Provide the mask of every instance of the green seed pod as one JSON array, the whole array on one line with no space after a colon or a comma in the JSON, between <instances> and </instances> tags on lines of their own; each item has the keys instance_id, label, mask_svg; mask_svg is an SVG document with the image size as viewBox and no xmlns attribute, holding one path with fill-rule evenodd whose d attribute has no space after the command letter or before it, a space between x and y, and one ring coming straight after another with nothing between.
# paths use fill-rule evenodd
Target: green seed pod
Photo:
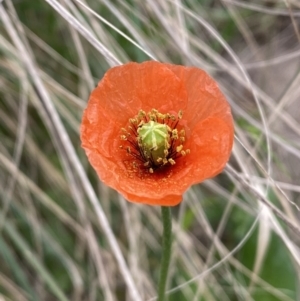
<instances>
[{"instance_id":1,"label":"green seed pod","mask_svg":"<svg viewBox=\"0 0 300 301\"><path fill-rule=\"evenodd\" d=\"M157 166L161 165L162 159L166 158L167 153L168 154L170 135L169 136L167 125L155 122L156 121L150 121L142 125L138 130L138 140L141 145L145 155L147 159L151 160L153 164Z\"/></svg>"}]
</instances>

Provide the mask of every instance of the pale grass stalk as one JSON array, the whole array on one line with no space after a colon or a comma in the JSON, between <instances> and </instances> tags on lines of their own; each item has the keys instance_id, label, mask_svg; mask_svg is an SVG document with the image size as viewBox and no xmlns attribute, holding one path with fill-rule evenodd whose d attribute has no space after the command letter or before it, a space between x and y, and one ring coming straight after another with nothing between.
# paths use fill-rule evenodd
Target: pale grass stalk
<instances>
[{"instance_id":1,"label":"pale grass stalk","mask_svg":"<svg viewBox=\"0 0 300 301\"><path fill-rule=\"evenodd\" d=\"M203 228L207 236L210 237L211 241L213 242L213 246L218 248L218 243L217 245L218 240L218 236L216 236L211 226L208 221L208 219L202 206L200 202L197 202L197 199L201 198L201 194L196 195L195 191L194 189L189 192L193 201L192 205L192 209L197 215L199 222ZM193 300L198 300L195 298L198 298L202 296L206 289L206 285L203 284L205 284L212 281L212 277L208 274L207 279L200 278L199 281L199 285L196 292L194 297ZM209 269L209 263L204 262L202 266L202 271L204 270L205 271ZM221 295L225 297L227 292L223 291L222 290ZM236 189L238 189L238 185L237 184Z\"/></svg>"},{"instance_id":2,"label":"pale grass stalk","mask_svg":"<svg viewBox=\"0 0 300 301\"><path fill-rule=\"evenodd\" d=\"M259 49L258 45L251 31L247 25L247 24L240 15L235 7L229 3L223 0L222 1L223 5L225 6L228 12L231 16L240 32L250 48L252 53L256 56L259 54L258 48Z\"/></svg>"},{"instance_id":3,"label":"pale grass stalk","mask_svg":"<svg viewBox=\"0 0 300 301\"><path fill-rule=\"evenodd\" d=\"M300 192L300 185L294 185L289 183L273 180L271 185L272 185L273 188L279 188L284 194L283 189L289 191ZM263 184L267 183L266 182L266 179L262 177L252 175L240 174L239 175L239 176L244 178L247 179L251 178L251 182L257 182ZM296 208L296 210L300 211L300 209L298 205L290 200L288 200L292 203L290 204Z\"/></svg>"},{"instance_id":4,"label":"pale grass stalk","mask_svg":"<svg viewBox=\"0 0 300 301\"><path fill-rule=\"evenodd\" d=\"M289 14L293 27L298 39L298 42L300 42L300 33L298 27L298 25L294 17L293 11L291 7L291 1L287 0L283 0L283 1L287 7L289 12Z\"/></svg>"},{"instance_id":5,"label":"pale grass stalk","mask_svg":"<svg viewBox=\"0 0 300 301\"><path fill-rule=\"evenodd\" d=\"M65 266L69 276L73 283L74 290L72 300L77 301L81 300L81 297L83 285L83 280L81 276L78 268L75 263L70 257L56 241L45 231L44 227L40 222L35 211L33 204L30 204L31 201L28 194L23 190L22 198L24 198L26 194L27 196L26 199L28 199L25 204L25 208L28 207L32 207L27 211L19 205L18 211L22 213L32 226L33 231L38 232L35 235L37 245L37 256L40 261L43 256L41 249L41 243L43 242L48 245L50 249L51 249L58 255L61 262Z\"/></svg>"},{"instance_id":6,"label":"pale grass stalk","mask_svg":"<svg viewBox=\"0 0 300 301\"><path fill-rule=\"evenodd\" d=\"M83 84L80 86L84 87L85 92L81 94L83 99L87 99L90 91L95 87L95 83L88 65L88 61L85 53L79 36L77 31L70 25L69 26L72 38L74 42L78 55L81 67L83 71L83 79L82 77Z\"/></svg>"},{"instance_id":7,"label":"pale grass stalk","mask_svg":"<svg viewBox=\"0 0 300 301\"><path fill-rule=\"evenodd\" d=\"M235 137L236 139L243 148L250 156L251 159L256 163L259 168L263 173L267 179L267 183L271 185L273 184L276 189L274 190L281 201L281 202L283 206L286 210L292 220L296 223L298 223L297 218L296 220L293 212L291 212L290 208L286 207L286 204L288 204L300 211L300 209L295 202L291 201L286 194L275 182L267 173L267 172L253 153L253 152L249 150L249 148L244 145L237 137ZM249 172L243 173L244 176L249 179ZM241 163L242 166L245 166L242 162ZM261 186L257 186L255 187L259 187ZM236 149L235 147L234 150ZM242 175L241 173L240 176Z\"/></svg>"},{"instance_id":8,"label":"pale grass stalk","mask_svg":"<svg viewBox=\"0 0 300 301\"><path fill-rule=\"evenodd\" d=\"M209 236L213 239L214 233L210 226L208 223L203 210L200 205L196 201L197 195L193 192L194 188L190 192L192 197L193 197L195 209L196 207L201 215L197 215L200 224L206 231ZM288 296L284 294L279 290L273 288L255 274L253 280L260 285L265 288L271 293L283 300L292 300ZM253 273L240 264L237 260L230 256L229 260L230 264L242 272L248 277L252 277ZM215 243L216 248L221 256L224 257L229 256L230 251L226 249L218 237L215 236L214 245ZM179 241L181 241L184 246L188 245L187 241L183 240L182 236ZM195 242L190 242L190 246L194 246ZM256 220L258 224L259 218L257 215ZM185 235L184 231L181 235Z\"/></svg>"},{"instance_id":9,"label":"pale grass stalk","mask_svg":"<svg viewBox=\"0 0 300 301\"><path fill-rule=\"evenodd\" d=\"M90 42L107 60L111 67L112 66L120 65L121 63L104 45L100 43L100 41L96 39L94 35L88 30L75 18L58 2L54 0L44 0L48 3L60 14L61 14L63 18L65 18L67 22L68 22Z\"/></svg>"},{"instance_id":10,"label":"pale grass stalk","mask_svg":"<svg viewBox=\"0 0 300 301\"><path fill-rule=\"evenodd\" d=\"M7 290L14 296L15 300L22 301L30 301L24 296L25 294L25 292L13 282L3 274L0 271L0 280L1 286L5 288ZM0 294L0 300L7 301L7 299L2 298Z\"/></svg>"},{"instance_id":11,"label":"pale grass stalk","mask_svg":"<svg viewBox=\"0 0 300 301\"><path fill-rule=\"evenodd\" d=\"M278 57L267 59L265 59L261 61L249 63L245 63L244 65L247 70L255 69L260 68L268 67L280 64L288 63L288 62L299 58L300 54L300 50L295 49L295 50L290 52L290 53L279 55Z\"/></svg>"},{"instance_id":12,"label":"pale grass stalk","mask_svg":"<svg viewBox=\"0 0 300 301\"><path fill-rule=\"evenodd\" d=\"M5 230L19 250L23 255L25 258L39 274L45 282L53 292L54 295L61 301L68 301L68 299L61 289L59 287L55 280L47 271L39 261L34 253L30 250L28 246L24 240L10 223L11 222L6 222L4 226Z\"/></svg>"},{"instance_id":13,"label":"pale grass stalk","mask_svg":"<svg viewBox=\"0 0 300 301\"><path fill-rule=\"evenodd\" d=\"M156 60L154 56L148 50L143 47L140 46L141 43L139 42L139 43L136 42L127 35L125 34L112 24L103 17L98 14L93 10L81 1L79 0L74 0L77 2L89 12L93 15L103 23L107 25L116 32L125 38L136 47L142 51L150 58L154 60ZM138 36L139 40L142 40L140 36ZM129 26L129 23L125 23L128 24Z\"/></svg>"},{"instance_id":14,"label":"pale grass stalk","mask_svg":"<svg viewBox=\"0 0 300 301\"><path fill-rule=\"evenodd\" d=\"M21 84L20 94L21 104L19 108L18 119L18 126L16 136L16 140L15 144L13 158L14 156L14 165L19 166L20 161L22 154L25 138L27 123L27 117L28 95L28 84L25 73L21 73L20 78L20 86ZM17 174L16 174L11 174L11 178L7 181L5 190L4 191L4 202L2 210L0 214L0 234L6 219L6 215L10 205L10 200L15 186Z\"/></svg>"},{"instance_id":15,"label":"pale grass stalk","mask_svg":"<svg viewBox=\"0 0 300 301\"><path fill-rule=\"evenodd\" d=\"M54 213L62 221L69 227L78 235L83 237L84 235L83 229L81 227L73 218L60 207L43 191L31 180L27 177L19 170L17 168L4 154L0 153L0 164L4 170L5 168L11 174L17 173L16 179L19 185L25 189L29 189L31 193L35 195L45 207Z\"/></svg>"},{"instance_id":16,"label":"pale grass stalk","mask_svg":"<svg viewBox=\"0 0 300 301\"><path fill-rule=\"evenodd\" d=\"M222 1L227 2L239 7L247 8L247 9L262 13L273 15L277 15L290 16L290 12L289 11L285 9L273 8L269 8L266 6L264 6L257 4L244 1L228 0L224 0ZM300 17L300 12L298 11L293 11L294 18L295 17Z\"/></svg>"},{"instance_id":17,"label":"pale grass stalk","mask_svg":"<svg viewBox=\"0 0 300 301\"><path fill-rule=\"evenodd\" d=\"M138 210L132 206L133 205L128 203L120 194L119 196L120 208L121 206L122 210L124 218L124 222L129 248L129 255L128 257L129 267L138 289L143 297L144 294L142 292L141 277L141 273L139 265L140 265L140 259L139 250L141 245L139 241L142 234L140 227L140 223Z\"/></svg>"},{"instance_id":18,"label":"pale grass stalk","mask_svg":"<svg viewBox=\"0 0 300 301\"><path fill-rule=\"evenodd\" d=\"M83 77L82 70L76 66L72 64L61 55L49 45L46 43L33 32L28 28L24 25L23 24L25 34L26 34L27 38L47 54L58 63L73 73L80 77Z\"/></svg>"},{"instance_id":19,"label":"pale grass stalk","mask_svg":"<svg viewBox=\"0 0 300 301\"><path fill-rule=\"evenodd\" d=\"M269 207L275 215L285 222L287 226L289 226L293 231L299 235L300 235L300 229L298 225L296 225L287 217L276 207L259 191L249 183L246 180L239 178L238 174L228 163L225 171L229 173L235 177L240 179L242 181L240 181L246 189L249 189L253 195L257 197L259 201L260 201ZM297 257L299 256L298 254Z\"/></svg>"},{"instance_id":20,"label":"pale grass stalk","mask_svg":"<svg viewBox=\"0 0 300 301\"><path fill-rule=\"evenodd\" d=\"M128 11L132 11L132 9L128 7L126 2L124 1L119 2L118 5L114 5L114 3L108 0L101 0L101 1L109 10L126 28L131 34L138 43L136 46L137 47L150 57L154 59L156 58L152 56L157 52L156 49L152 49L156 46L155 45L151 45L151 41L147 40L147 38L138 26L136 28L131 19L127 18L126 19L126 14L118 9L123 6L125 6L126 7ZM121 34L126 38L130 38L127 35L118 29L106 20L104 21L107 22L107 25L114 29L115 28ZM137 17L141 23L141 15L140 18ZM92 13L97 15L99 15L95 12Z\"/></svg>"},{"instance_id":21,"label":"pale grass stalk","mask_svg":"<svg viewBox=\"0 0 300 301\"><path fill-rule=\"evenodd\" d=\"M87 15L83 9L82 11L78 9L76 5L74 5L73 1L68 0L64 0L70 10L79 21L90 31L94 34L96 38L102 42L102 45L108 45L110 46L110 50L114 55L115 57L119 59L120 62L127 61L128 57L126 53L123 49L118 48L117 45L110 35L110 32L106 32L102 26L93 18L93 15L88 14Z\"/></svg>"},{"instance_id":22,"label":"pale grass stalk","mask_svg":"<svg viewBox=\"0 0 300 301\"><path fill-rule=\"evenodd\" d=\"M41 77L45 83L45 86L50 89L51 87L51 93L60 97L63 97L64 101L68 101L66 105L71 105L81 110L85 108L86 102L82 99L71 92L61 85L61 84L44 72L40 72ZM78 122L77 120L78 124L79 126L79 120Z\"/></svg>"}]
</instances>

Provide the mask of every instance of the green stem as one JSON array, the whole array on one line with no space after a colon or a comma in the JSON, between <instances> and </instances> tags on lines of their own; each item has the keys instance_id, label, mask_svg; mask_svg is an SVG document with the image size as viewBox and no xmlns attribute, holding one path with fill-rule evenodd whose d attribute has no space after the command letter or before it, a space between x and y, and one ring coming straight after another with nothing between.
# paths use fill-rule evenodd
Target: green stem
<instances>
[{"instance_id":1,"label":"green stem","mask_svg":"<svg viewBox=\"0 0 300 301\"><path fill-rule=\"evenodd\" d=\"M162 251L161 267L160 274L158 292L158 301L164 301L165 299L165 294L167 278L171 255L172 235L172 218L171 211L170 207L163 207L162 205L162 211L163 228Z\"/></svg>"}]
</instances>

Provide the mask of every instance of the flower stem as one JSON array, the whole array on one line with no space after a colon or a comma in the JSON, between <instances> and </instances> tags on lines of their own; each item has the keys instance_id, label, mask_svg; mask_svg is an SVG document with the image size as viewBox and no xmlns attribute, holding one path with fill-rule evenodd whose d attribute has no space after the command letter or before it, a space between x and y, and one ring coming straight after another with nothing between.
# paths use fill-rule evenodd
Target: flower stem
<instances>
[{"instance_id":1,"label":"flower stem","mask_svg":"<svg viewBox=\"0 0 300 301\"><path fill-rule=\"evenodd\" d=\"M162 253L161 266L159 282L158 291L158 301L164 301L165 299L165 294L167 278L171 255L172 235L172 218L171 211L170 207L166 207L162 206L161 208L162 210L163 230L162 249Z\"/></svg>"}]
</instances>

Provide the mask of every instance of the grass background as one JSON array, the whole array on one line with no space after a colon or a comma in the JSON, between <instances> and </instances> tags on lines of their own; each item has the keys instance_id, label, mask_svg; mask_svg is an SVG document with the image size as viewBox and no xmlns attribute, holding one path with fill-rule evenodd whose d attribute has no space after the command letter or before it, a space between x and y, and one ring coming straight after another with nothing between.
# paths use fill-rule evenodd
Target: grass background
<instances>
[{"instance_id":1,"label":"grass background","mask_svg":"<svg viewBox=\"0 0 300 301\"><path fill-rule=\"evenodd\" d=\"M222 175L193 187L186 193L180 206L173 208L174 244L169 286L169 301L252 300L258 301L299 300L300 276L299 177L300 163L300 52L299 47L300 3L295 0L246 1L180 0L101 0L95 1L59 0L5 0L0 3L0 294L0 300L33 301L155 300L161 250L161 225L159 208L131 204L101 183L88 163L80 146L79 127L81 116L90 92L109 67L130 61L142 61L152 59L179 64L192 65L205 69L217 80L231 105L235 120L235 145L230 161Z\"/></svg>"}]
</instances>

